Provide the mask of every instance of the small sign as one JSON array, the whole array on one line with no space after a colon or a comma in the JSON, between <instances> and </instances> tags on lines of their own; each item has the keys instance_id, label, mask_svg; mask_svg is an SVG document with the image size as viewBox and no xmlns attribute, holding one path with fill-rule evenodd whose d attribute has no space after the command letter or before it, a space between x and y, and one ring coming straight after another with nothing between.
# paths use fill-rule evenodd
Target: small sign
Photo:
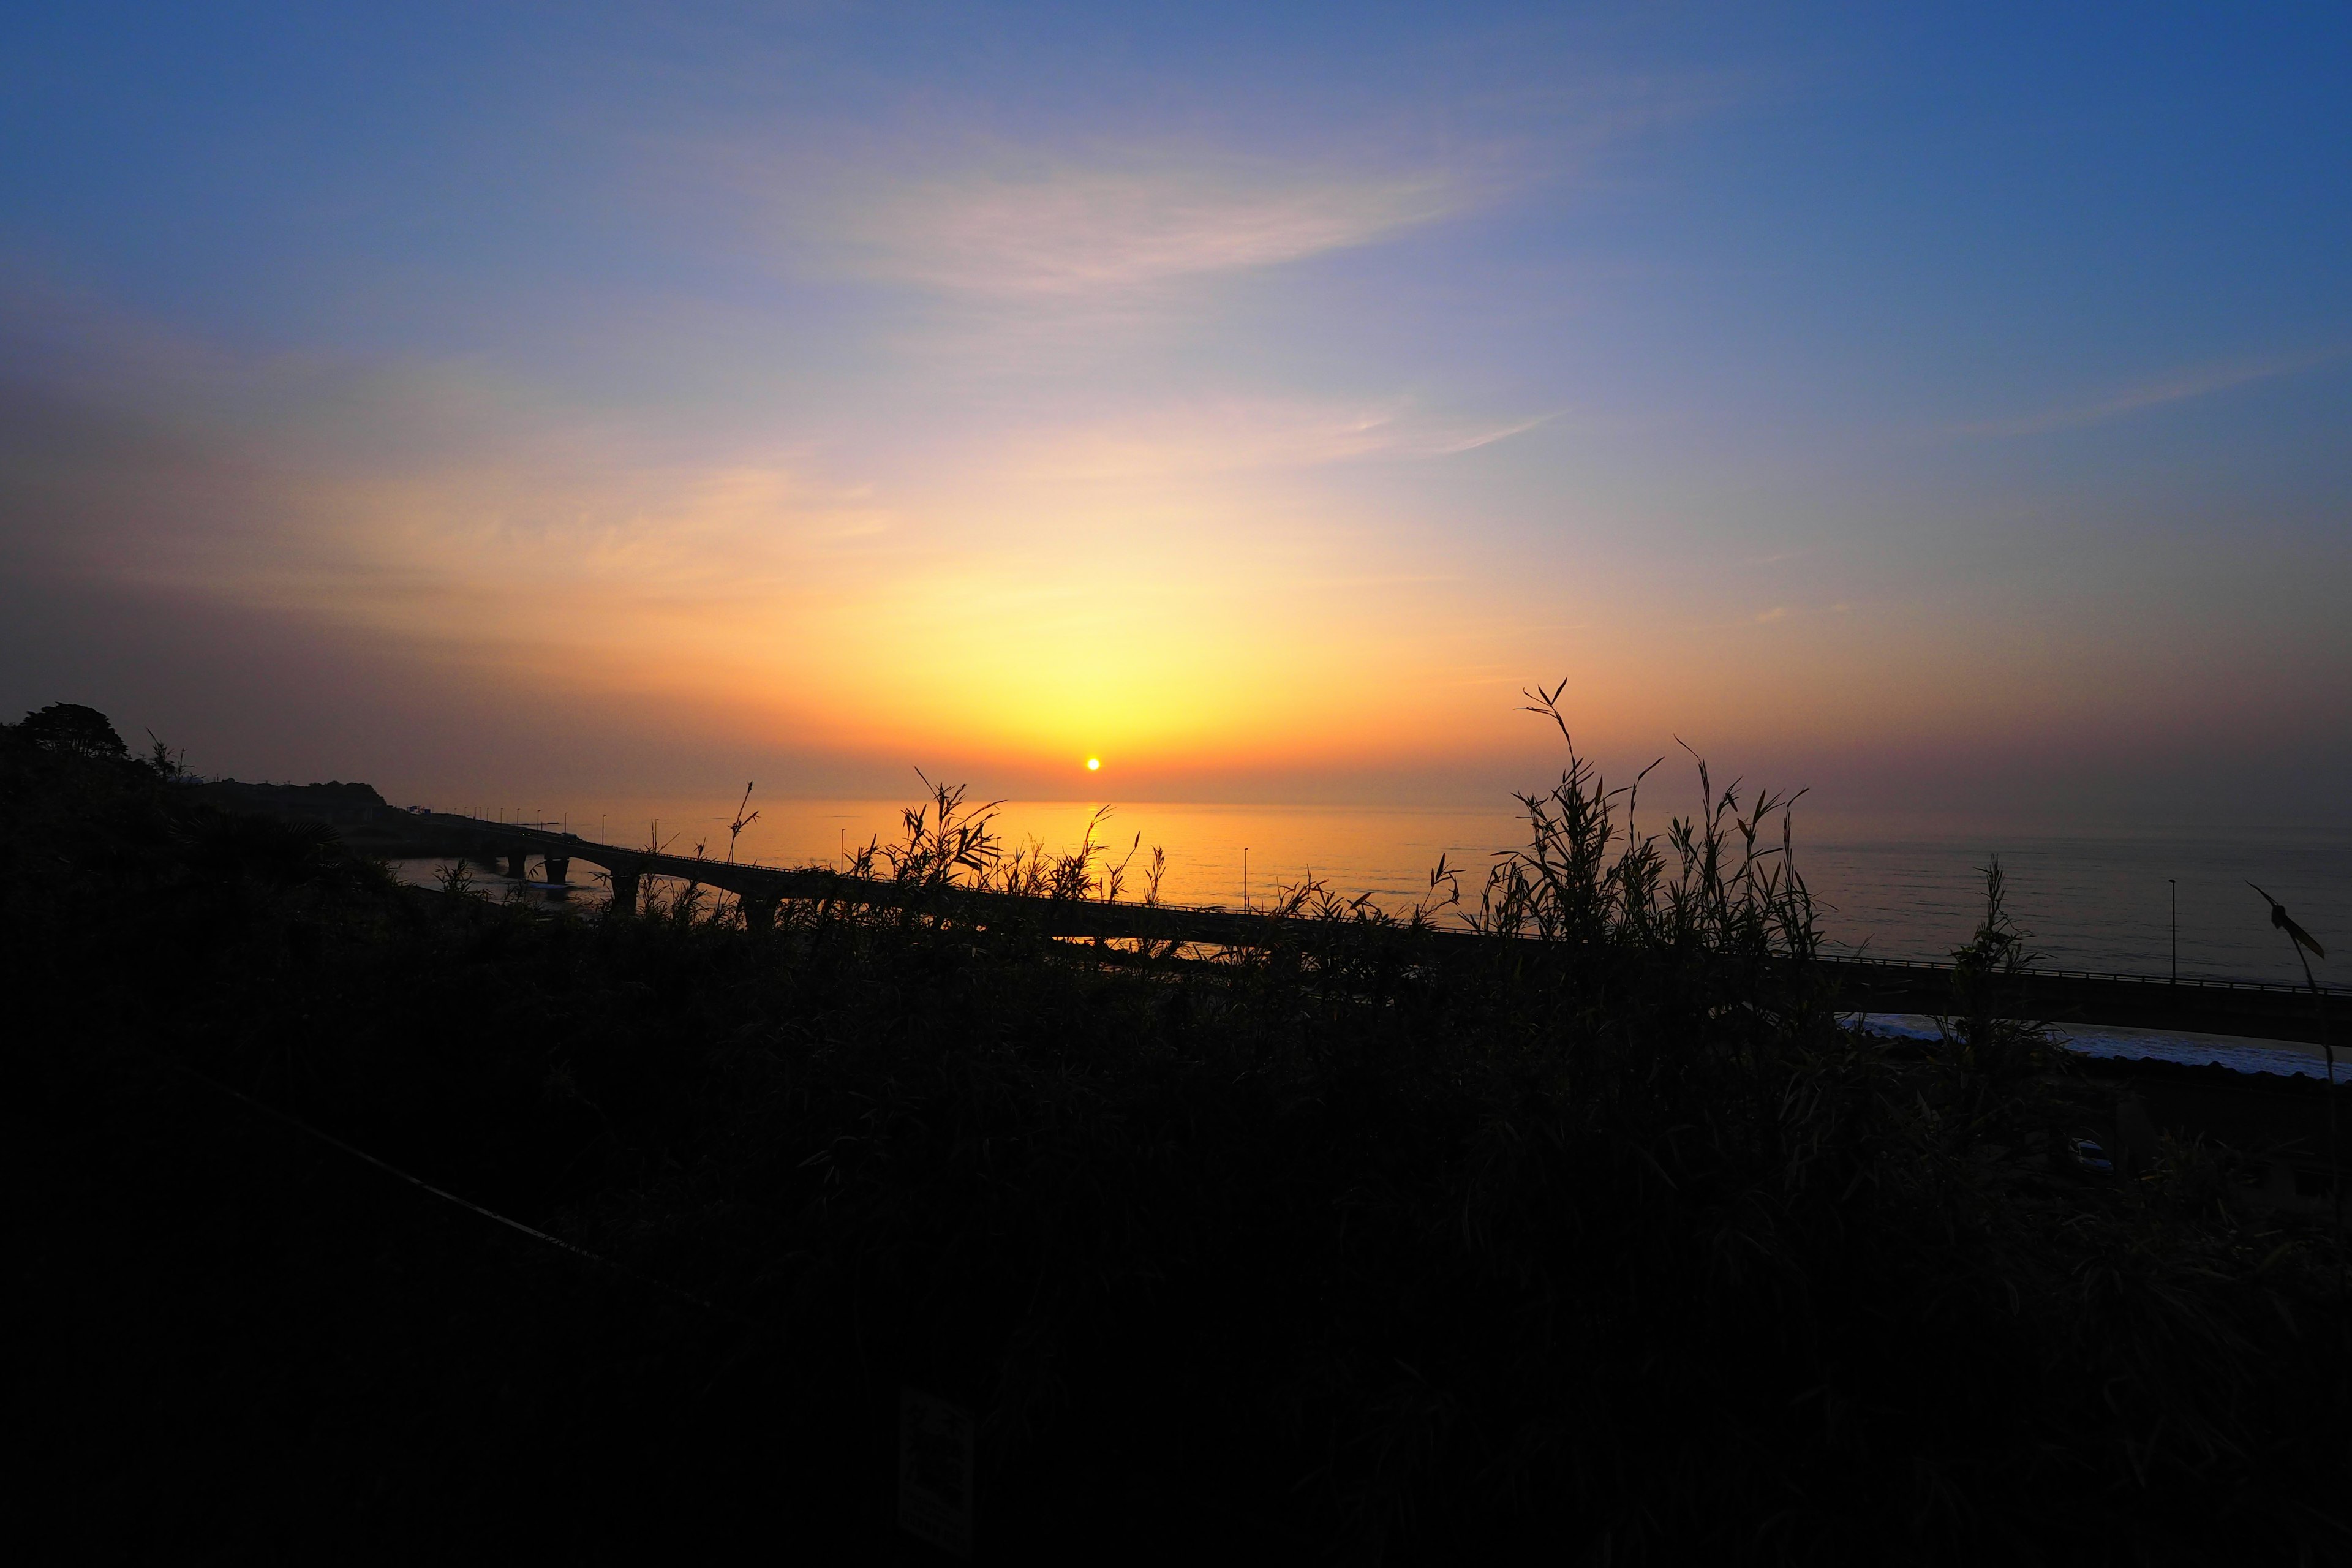
<instances>
[{"instance_id":1,"label":"small sign","mask_svg":"<svg viewBox=\"0 0 2352 1568\"><path fill-rule=\"evenodd\" d=\"M971 1411L908 1387L901 1389L898 1518L900 1527L915 1537L961 1558L970 1558L972 1549L975 1424Z\"/></svg>"}]
</instances>

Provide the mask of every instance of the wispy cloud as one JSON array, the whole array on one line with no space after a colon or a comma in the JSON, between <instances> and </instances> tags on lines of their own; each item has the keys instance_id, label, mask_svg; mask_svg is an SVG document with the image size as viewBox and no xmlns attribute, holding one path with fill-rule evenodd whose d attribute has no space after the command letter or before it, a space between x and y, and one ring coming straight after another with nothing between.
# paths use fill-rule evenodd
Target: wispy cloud
<instances>
[{"instance_id":1,"label":"wispy cloud","mask_svg":"<svg viewBox=\"0 0 2352 1568\"><path fill-rule=\"evenodd\" d=\"M843 571L889 545L894 516L856 487L826 481L805 448L683 450L595 413L571 410L463 364L367 365L319 359L244 359L94 312L74 357L51 355L0 298L0 343L19 350L0 375L0 555L27 573L102 580L235 602L299 607L438 634L531 625L554 636L589 598L667 603L690 611L775 595L817 571Z\"/></svg>"},{"instance_id":2,"label":"wispy cloud","mask_svg":"<svg viewBox=\"0 0 2352 1568\"><path fill-rule=\"evenodd\" d=\"M1192 278L1273 267L1363 245L1460 209L1462 195L1434 176L1334 177L1229 166L1221 168L1136 170L1071 167L1024 177L986 174L911 181L852 209L842 225L853 267L869 276L954 293L1045 300L1129 292Z\"/></svg>"},{"instance_id":3,"label":"wispy cloud","mask_svg":"<svg viewBox=\"0 0 2352 1568\"><path fill-rule=\"evenodd\" d=\"M1559 416L1559 411L1556 411L1523 419L1495 428L1475 432L1440 447L1439 455L1454 455L1493 445L1534 429Z\"/></svg>"},{"instance_id":4,"label":"wispy cloud","mask_svg":"<svg viewBox=\"0 0 2352 1568\"><path fill-rule=\"evenodd\" d=\"M2229 362L2179 372L2142 384L2093 402L2060 407L2028 416L1966 424L1957 427L1958 434L1998 437L2037 434L2098 424L2162 406L2300 372L2345 357L2347 350L2337 348L2292 355Z\"/></svg>"},{"instance_id":5,"label":"wispy cloud","mask_svg":"<svg viewBox=\"0 0 2352 1568\"><path fill-rule=\"evenodd\" d=\"M1437 458L1477 449L1529 430L1557 416L1551 414L1495 425L1427 411L1403 397L1375 404L1329 403L1308 399L1235 398L1170 406L1124 419L1055 429L1040 435L1014 466L1024 477L1087 480L1315 467L1370 458Z\"/></svg>"}]
</instances>

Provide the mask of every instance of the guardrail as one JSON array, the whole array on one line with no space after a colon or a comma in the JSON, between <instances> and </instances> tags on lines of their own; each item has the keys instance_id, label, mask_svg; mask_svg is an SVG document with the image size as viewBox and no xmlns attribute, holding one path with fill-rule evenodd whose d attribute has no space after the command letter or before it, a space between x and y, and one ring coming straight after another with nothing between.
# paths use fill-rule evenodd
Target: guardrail
<instances>
[{"instance_id":1,"label":"guardrail","mask_svg":"<svg viewBox=\"0 0 2352 1568\"><path fill-rule=\"evenodd\" d=\"M2307 997L2313 994L2308 987L2286 983L2231 980L2210 977L2178 977L2033 966L2024 973L2043 977L2216 991L2288 994ZM1836 955L1827 962L1950 973L1953 965L1935 961ZM2324 985L2318 988L2322 996L2352 1002L2352 988Z\"/></svg>"}]
</instances>

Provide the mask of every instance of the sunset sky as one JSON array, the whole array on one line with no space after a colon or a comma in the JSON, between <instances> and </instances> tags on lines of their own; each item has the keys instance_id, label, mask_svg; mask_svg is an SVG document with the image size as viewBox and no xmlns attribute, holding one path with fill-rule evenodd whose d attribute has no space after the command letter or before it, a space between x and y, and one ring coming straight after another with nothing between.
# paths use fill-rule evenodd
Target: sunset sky
<instances>
[{"instance_id":1,"label":"sunset sky","mask_svg":"<svg viewBox=\"0 0 2352 1568\"><path fill-rule=\"evenodd\" d=\"M0 55L0 710L83 700L240 777L370 777L399 798L581 789L896 793L914 763L995 795L1285 801L1474 800L1538 783L1556 757L1517 694L1559 679L1580 742L1617 766L1690 741L1728 770L1811 786L1831 809L2345 827L2352 679L2352 14L2341 7L1331 6L112 5L19 7Z\"/></svg>"}]
</instances>

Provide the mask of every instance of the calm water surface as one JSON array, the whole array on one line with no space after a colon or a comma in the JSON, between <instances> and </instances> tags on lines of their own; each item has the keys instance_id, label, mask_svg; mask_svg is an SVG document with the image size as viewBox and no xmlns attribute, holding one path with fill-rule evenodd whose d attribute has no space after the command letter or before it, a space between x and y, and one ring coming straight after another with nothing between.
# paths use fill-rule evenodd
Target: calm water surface
<instances>
[{"instance_id":1,"label":"calm water surface","mask_svg":"<svg viewBox=\"0 0 2352 1568\"><path fill-rule=\"evenodd\" d=\"M2263 838L1809 836L1801 818L1796 863L1824 907L1824 927L1838 948L1882 957L1942 959L1969 935L1983 909L1982 867L1997 853L2009 877L2009 908L2049 967L2165 974L2173 961L2172 901L2177 893L2179 973L2183 976L2300 982L2301 972L2248 881L2260 882L2329 949L2330 960L2315 965L2324 983L2352 978L2352 843L2298 843ZM1393 906L1428 894L1430 871L1441 859L1464 869L1463 894L1472 901L1496 850L1519 843L1521 826L1507 811L1149 804L1117 806L1098 834L1123 855L1139 836L1139 872L1154 845L1166 847L1171 867L1162 895L1171 902L1233 907L1261 900L1277 887L1312 878ZM871 838L899 838L902 801L758 801L761 814L735 844L736 858L772 865L830 865ZM658 841L671 852L725 857L735 802L666 800L586 810L578 805L489 814L532 818L618 845ZM1055 851L1076 847L1096 807L1069 802L1006 802L998 828L1009 843L1034 840ZM420 879L438 862L411 865ZM571 897L593 903L593 886Z\"/></svg>"}]
</instances>

